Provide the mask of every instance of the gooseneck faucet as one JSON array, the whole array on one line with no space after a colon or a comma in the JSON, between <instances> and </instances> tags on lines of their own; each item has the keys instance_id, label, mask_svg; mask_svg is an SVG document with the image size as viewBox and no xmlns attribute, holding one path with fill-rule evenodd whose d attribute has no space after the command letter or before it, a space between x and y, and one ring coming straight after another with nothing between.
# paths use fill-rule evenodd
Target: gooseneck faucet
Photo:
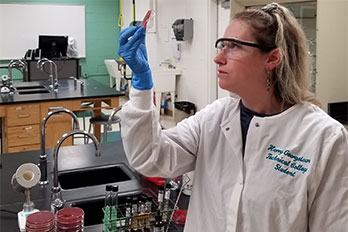
<instances>
[{"instance_id":1,"label":"gooseneck faucet","mask_svg":"<svg viewBox=\"0 0 348 232\"><path fill-rule=\"evenodd\" d=\"M13 74L12 69L15 68L17 69L24 74L25 71L27 71L27 67L26 63L21 60L12 60L9 62L8 69L8 75L9 79L8 82L8 86L10 90L10 93L14 93L15 89L13 85Z\"/></svg>"},{"instance_id":2,"label":"gooseneck faucet","mask_svg":"<svg viewBox=\"0 0 348 232\"><path fill-rule=\"evenodd\" d=\"M23 72L28 70L27 67L26 63L22 60L20 59L16 60L11 60L8 66L9 77L12 78L12 69L15 68L19 70L19 71L23 73Z\"/></svg>"},{"instance_id":3,"label":"gooseneck faucet","mask_svg":"<svg viewBox=\"0 0 348 232\"><path fill-rule=\"evenodd\" d=\"M43 58L37 62L37 68L40 68L42 72L44 69L45 64L49 63L50 65L50 71L49 78L51 83L49 86L54 92L58 92L58 74L57 67L56 63L51 60L47 59L48 58Z\"/></svg>"},{"instance_id":4,"label":"gooseneck faucet","mask_svg":"<svg viewBox=\"0 0 348 232\"><path fill-rule=\"evenodd\" d=\"M61 108L49 112L44 118L41 125L41 146L40 159L40 163L39 165L41 173L41 177L39 183L40 185L44 185L48 184L47 173L47 157L45 151L45 129L46 123L51 116L60 113L66 113L72 117L74 122L73 126L73 130L74 129L80 130L78 119L76 115L71 111L67 109L63 108Z\"/></svg>"},{"instance_id":5,"label":"gooseneck faucet","mask_svg":"<svg viewBox=\"0 0 348 232\"><path fill-rule=\"evenodd\" d=\"M96 157L100 157L101 155L99 147L99 143L95 136L85 131L79 130L73 130L65 134L58 140L56 145L54 149L53 158L54 158L53 171L54 176L52 189L51 192L51 211L55 213L60 209L64 207L65 202L62 198L61 190L58 184L58 153L60 148L62 144L67 138L76 134L81 134L87 136L91 138L95 146L95 153Z\"/></svg>"}]
</instances>

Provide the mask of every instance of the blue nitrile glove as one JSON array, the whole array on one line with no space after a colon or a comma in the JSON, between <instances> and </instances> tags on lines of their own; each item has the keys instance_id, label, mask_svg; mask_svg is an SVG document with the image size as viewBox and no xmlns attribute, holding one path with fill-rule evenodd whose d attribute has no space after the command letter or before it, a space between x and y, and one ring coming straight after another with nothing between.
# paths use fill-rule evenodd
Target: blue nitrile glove
<instances>
[{"instance_id":1,"label":"blue nitrile glove","mask_svg":"<svg viewBox=\"0 0 348 232\"><path fill-rule=\"evenodd\" d=\"M141 26L133 27L133 26L125 29L120 32L119 43L119 47L118 54L122 57L133 72L132 85L135 89L142 90L149 90L153 88L152 76L150 68L148 62L146 49L145 42L145 29Z\"/></svg>"}]
</instances>

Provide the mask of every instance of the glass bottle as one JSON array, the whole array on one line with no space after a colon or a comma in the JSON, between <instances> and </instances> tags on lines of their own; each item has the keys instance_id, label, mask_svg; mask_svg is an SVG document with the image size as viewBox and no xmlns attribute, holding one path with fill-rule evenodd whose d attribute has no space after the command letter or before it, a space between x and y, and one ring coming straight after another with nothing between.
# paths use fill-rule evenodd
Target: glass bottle
<instances>
[{"instance_id":1,"label":"glass bottle","mask_svg":"<svg viewBox=\"0 0 348 232\"><path fill-rule=\"evenodd\" d=\"M164 190L164 186L160 186L158 190L158 208L159 210L163 210L163 206Z\"/></svg>"},{"instance_id":2,"label":"glass bottle","mask_svg":"<svg viewBox=\"0 0 348 232\"><path fill-rule=\"evenodd\" d=\"M164 225L162 221L162 217L159 210L158 210L156 214L155 219L154 230L152 231L157 232L164 232Z\"/></svg>"}]
</instances>

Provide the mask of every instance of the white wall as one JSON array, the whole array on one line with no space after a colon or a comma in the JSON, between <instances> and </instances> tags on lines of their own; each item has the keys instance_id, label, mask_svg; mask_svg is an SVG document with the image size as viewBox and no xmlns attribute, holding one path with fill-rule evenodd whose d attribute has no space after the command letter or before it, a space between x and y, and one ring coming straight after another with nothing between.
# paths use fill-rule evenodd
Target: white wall
<instances>
[{"instance_id":1,"label":"white wall","mask_svg":"<svg viewBox=\"0 0 348 232\"><path fill-rule=\"evenodd\" d=\"M317 3L317 66L317 96L324 109L327 110L327 103L333 102L346 101L348 100L348 43L348 1L344 0L318 0Z\"/></svg>"},{"instance_id":2,"label":"white wall","mask_svg":"<svg viewBox=\"0 0 348 232\"><path fill-rule=\"evenodd\" d=\"M152 69L158 68L160 62L169 57L176 66L182 70L182 74L177 81L177 101L183 100L193 102L199 110L215 99L217 95L216 86L216 66L213 61L216 51L214 47L214 43L217 37L217 0L158 0L156 5L156 20L157 24L156 33L147 33L147 48L150 65ZM175 42L176 43L171 25L175 20L181 18L192 18L194 22L194 31L192 41L185 41L181 43L182 48L180 61L173 58L172 47ZM152 1L146 0L136 1L136 19L141 21ZM128 26L132 18L132 14L131 1L123 1L123 14L125 22L125 26Z\"/></svg>"},{"instance_id":3,"label":"white wall","mask_svg":"<svg viewBox=\"0 0 348 232\"><path fill-rule=\"evenodd\" d=\"M219 38L223 37L225 30L228 25L230 21L230 9L222 8L220 4L219 3L218 10L218 38ZM217 84L218 92L218 96L216 97L220 98L231 95L230 94L230 92L222 89ZM218 83L218 80L217 81Z\"/></svg>"}]
</instances>

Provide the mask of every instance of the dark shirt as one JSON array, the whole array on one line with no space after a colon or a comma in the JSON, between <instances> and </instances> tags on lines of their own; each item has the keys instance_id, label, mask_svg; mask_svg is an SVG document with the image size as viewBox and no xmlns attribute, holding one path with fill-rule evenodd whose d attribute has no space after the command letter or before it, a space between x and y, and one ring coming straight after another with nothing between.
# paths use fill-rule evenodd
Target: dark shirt
<instances>
[{"instance_id":1,"label":"dark shirt","mask_svg":"<svg viewBox=\"0 0 348 232\"><path fill-rule=\"evenodd\" d=\"M250 123L250 122L254 116L262 117L273 116L271 115L267 115L258 113L251 110L247 108L243 105L242 101L240 101L240 111L241 125L242 133L243 151L243 155L244 155L246 139L248 130ZM275 115L274 113L273 115Z\"/></svg>"}]
</instances>

